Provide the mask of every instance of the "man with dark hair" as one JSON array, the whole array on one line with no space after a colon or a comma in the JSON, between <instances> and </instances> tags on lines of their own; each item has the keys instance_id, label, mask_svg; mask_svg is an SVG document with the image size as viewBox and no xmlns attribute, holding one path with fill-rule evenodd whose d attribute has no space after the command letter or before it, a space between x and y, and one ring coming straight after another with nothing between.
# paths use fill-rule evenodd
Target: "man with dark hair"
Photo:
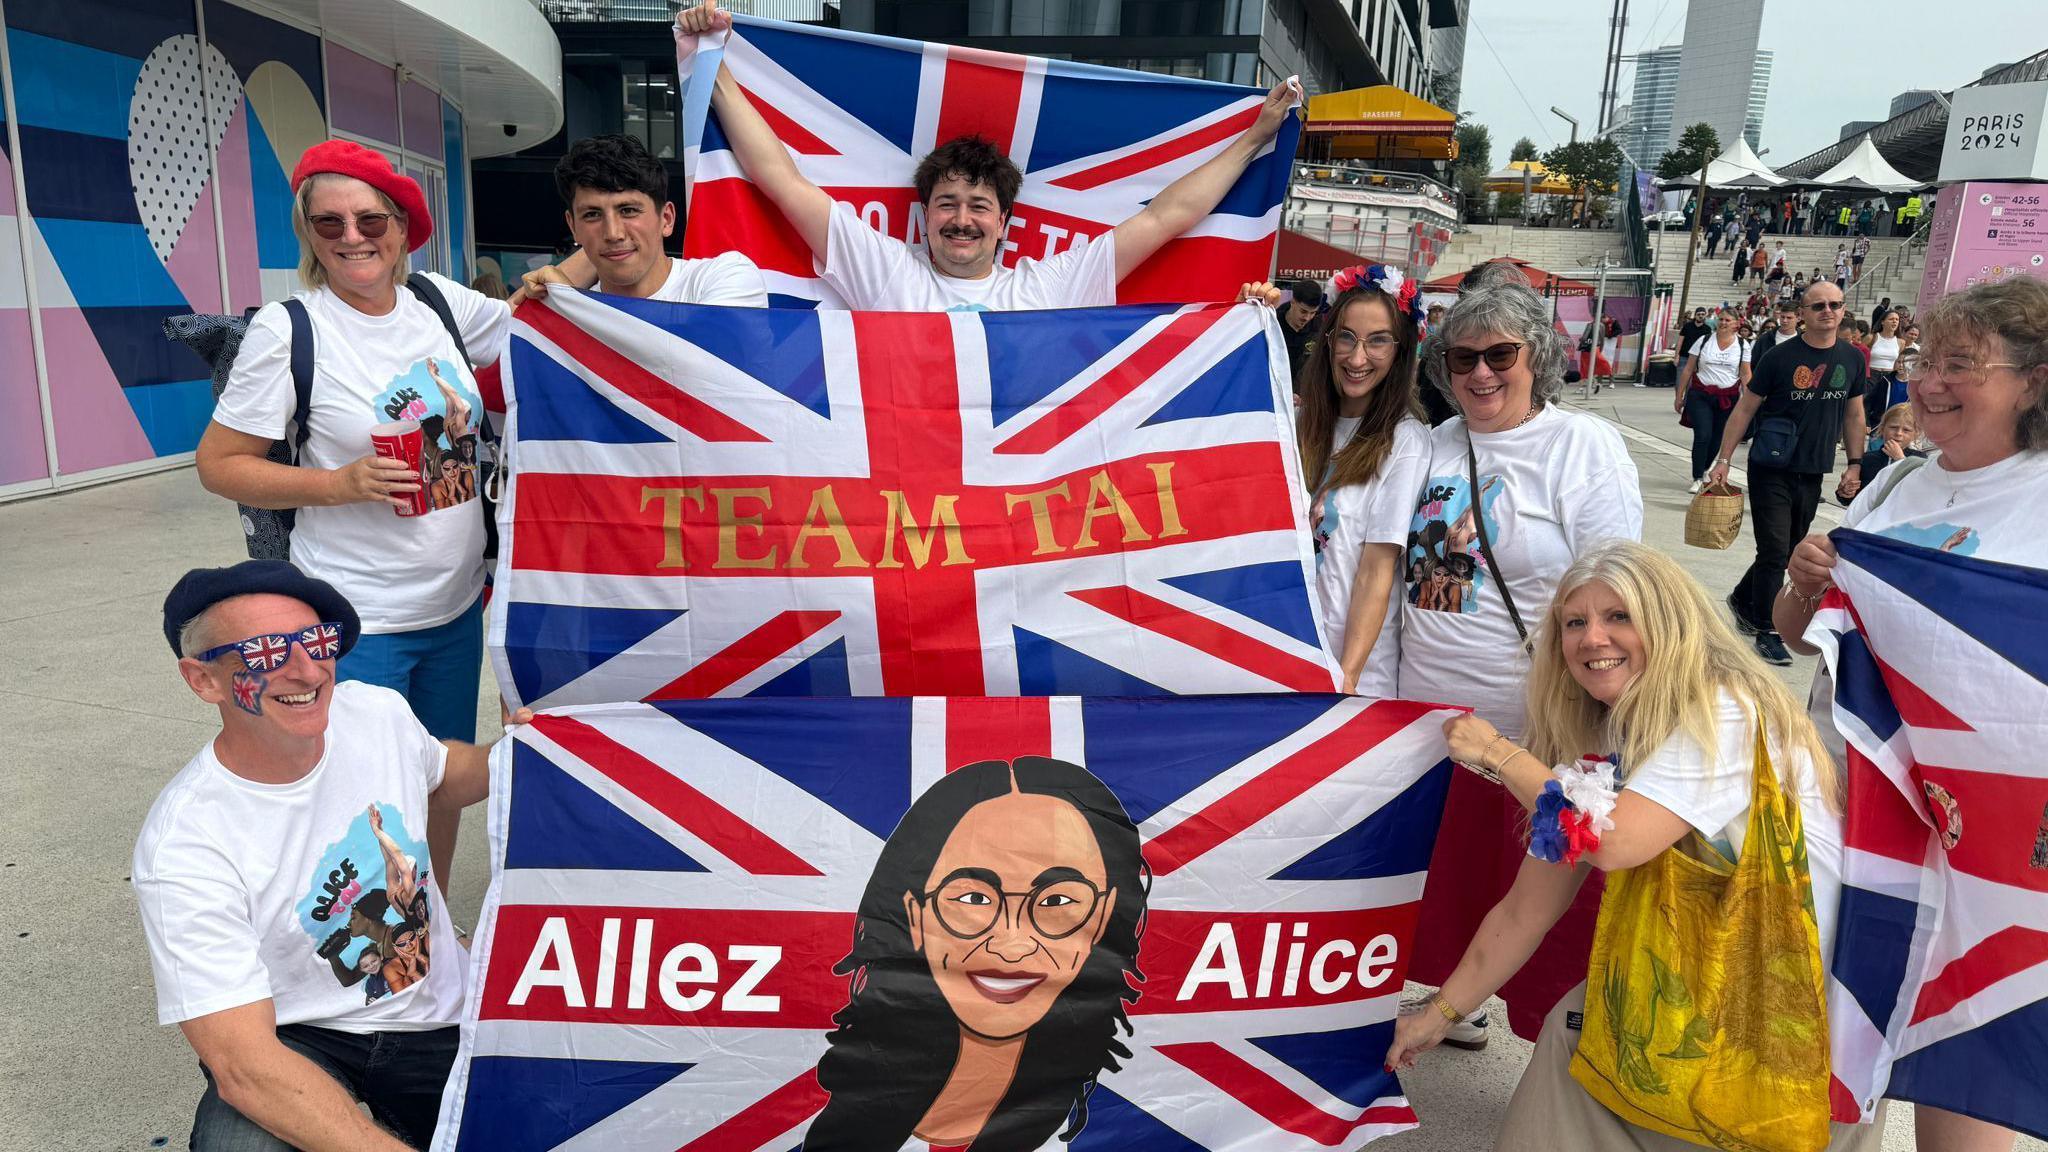
<instances>
[{"instance_id":1,"label":"man with dark hair","mask_svg":"<svg viewBox=\"0 0 2048 1152\"><path fill-rule=\"evenodd\" d=\"M1778 301L1775 307L1776 326L1764 332L1756 338L1751 351L1751 362L1753 366L1759 363L1766 352L1777 344L1798 335L1798 322L1799 304L1789 298Z\"/></svg>"},{"instance_id":2,"label":"man with dark hair","mask_svg":"<svg viewBox=\"0 0 2048 1152\"><path fill-rule=\"evenodd\" d=\"M1300 374L1313 347L1323 309L1324 295L1321 284L1313 280L1302 280L1292 285L1292 300L1280 313L1281 326L1290 361L1290 380L1298 392Z\"/></svg>"},{"instance_id":3,"label":"man with dark hair","mask_svg":"<svg viewBox=\"0 0 2048 1152\"><path fill-rule=\"evenodd\" d=\"M610 294L683 303L767 307L766 289L760 269L742 253L729 252L710 259L691 260L669 257L662 243L675 229L676 211L668 196L668 172L637 138L624 135L602 135L576 141L555 167L554 181L565 208L565 218L580 251L562 264L527 274L529 289L544 293L546 283L590 284L594 275L597 289Z\"/></svg>"},{"instance_id":4,"label":"man with dark hair","mask_svg":"<svg viewBox=\"0 0 2048 1152\"><path fill-rule=\"evenodd\" d=\"M445 881L460 809L485 798L489 781L487 747L432 738L396 691L359 682L337 682L333 668L362 631L356 610L334 587L279 560L187 572L164 600L163 628L189 690L219 713L219 731L163 789L137 836L132 875L154 972L158 1020L181 1028L206 1075L189 1145L200 1152L395 1152L429 1145L454 1056L466 993L466 965L446 912Z\"/></svg>"},{"instance_id":5,"label":"man with dark hair","mask_svg":"<svg viewBox=\"0 0 2048 1152\"><path fill-rule=\"evenodd\" d=\"M735 157L751 182L777 206L812 251L820 276L850 309L918 311L1042 309L1114 304L1117 283L1167 243L1209 215L1253 160L1266 150L1301 93L1292 77L1272 88L1252 125L1214 157L1167 186L1144 207L1105 236L1077 240L1060 253L1003 267L999 255L1022 176L1000 149L973 137L946 141L919 165L917 189L923 208L924 250L876 231L804 176L764 118L721 64L711 101ZM730 27L731 16L712 1L677 13L676 30L681 37Z\"/></svg>"}]
</instances>

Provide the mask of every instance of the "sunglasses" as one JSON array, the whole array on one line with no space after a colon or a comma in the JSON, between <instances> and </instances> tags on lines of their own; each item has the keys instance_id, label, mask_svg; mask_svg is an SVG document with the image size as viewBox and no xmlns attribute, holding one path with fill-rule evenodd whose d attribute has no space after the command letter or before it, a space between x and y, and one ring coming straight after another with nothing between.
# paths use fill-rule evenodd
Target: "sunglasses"
<instances>
[{"instance_id":1,"label":"sunglasses","mask_svg":"<svg viewBox=\"0 0 2048 1152\"><path fill-rule=\"evenodd\" d=\"M1515 366L1524 344L1515 342L1504 342L1481 349L1454 347L1446 349L1443 354L1444 362L1450 373L1462 375L1472 372L1482 358L1493 372L1501 372Z\"/></svg>"},{"instance_id":2,"label":"sunglasses","mask_svg":"<svg viewBox=\"0 0 2048 1152\"><path fill-rule=\"evenodd\" d=\"M260 635L218 646L193 657L202 662L208 662L230 651L238 652L248 670L267 672L279 669L289 660L291 646L296 642L313 660L324 661L335 659L339 655L342 642L343 625L335 622L322 622L295 633L276 633Z\"/></svg>"},{"instance_id":3,"label":"sunglasses","mask_svg":"<svg viewBox=\"0 0 2048 1152\"><path fill-rule=\"evenodd\" d=\"M1845 308L1845 304L1841 301L1823 301L1805 305L1808 310L1818 312L1839 311Z\"/></svg>"},{"instance_id":4,"label":"sunglasses","mask_svg":"<svg viewBox=\"0 0 2048 1152\"><path fill-rule=\"evenodd\" d=\"M333 213L308 216L308 223L316 234L323 239L333 241L343 239L349 223L348 218ZM357 215L354 219L356 230L362 238L372 240L379 239L386 234L394 218L392 213L378 212Z\"/></svg>"}]
</instances>

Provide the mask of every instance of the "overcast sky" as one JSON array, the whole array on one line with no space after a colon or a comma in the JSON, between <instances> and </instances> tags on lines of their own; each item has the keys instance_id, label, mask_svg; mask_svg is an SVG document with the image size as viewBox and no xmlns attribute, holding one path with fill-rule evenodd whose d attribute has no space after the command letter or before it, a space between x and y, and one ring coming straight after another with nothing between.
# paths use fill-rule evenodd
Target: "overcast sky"
<instances>
[{"instance_id":1,"label":"overcast sky","mask_svg":"<svg viewBox=\"0 0 2048 1152\"><path fill-rule=\"evenodd\" d=\"M1911 88L1951 89L1976 78L1982 70L2048 48L2044 0L1854 0L1847 4L1796 0L1766 0L1759 47L1776 52L1761 139L1772 166L1788 163L1835 142L1841 124L1857 119L1884 120L1893 95ZM1554 104L1583 121L1582 136L1594 131L1612 0L1472 0L1461 107L1491 129L1494 167L1504 163L1515 139L1526 134L1543 150L1569 139L1569 125L1548 110ZM1630 0L1626 53L1683 41L1687 0ZM1624 62L1618 103L1628 103L1633 89L1633 64ZM1639 157L1647 167L1657 158Z\"/></svg>"}]
</instances>

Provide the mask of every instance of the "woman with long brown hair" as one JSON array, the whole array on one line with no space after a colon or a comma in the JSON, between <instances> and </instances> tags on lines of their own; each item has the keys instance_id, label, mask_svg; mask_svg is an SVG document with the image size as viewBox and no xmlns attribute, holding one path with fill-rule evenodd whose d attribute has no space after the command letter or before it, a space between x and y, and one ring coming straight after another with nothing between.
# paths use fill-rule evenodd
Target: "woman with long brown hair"
<instances>
[{"instance_id":1,"label":"woman with long brown hair","mask_svg":"<svg viewBox=\"0 0 2048 1152\"><path fill-rule=\"evenodd\" d=\"M1311 481L1311 519L1317 551L1318 595L1326 638L1343 669L1343 689L1371 696L1394 697L1398 689L1400 556L1429 459L1428 428L1421 422L1415 387L1423 313L1418 285L1393 267L1375 264L1348 268L1333 279L1336 296L1298 382L1297 434L1305 477Z\"/></svg>"}]
</instances>

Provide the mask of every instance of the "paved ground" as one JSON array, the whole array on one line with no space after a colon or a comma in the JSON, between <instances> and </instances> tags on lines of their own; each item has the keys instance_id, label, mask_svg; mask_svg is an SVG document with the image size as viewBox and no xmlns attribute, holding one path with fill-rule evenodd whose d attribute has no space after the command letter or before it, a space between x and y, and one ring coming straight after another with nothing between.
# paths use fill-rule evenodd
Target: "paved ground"
<instances>
[{"instance_id":1,"label":"paved ground","mask_svg":"<svg viewBox=\"0 0 2048 1152\"><path fill-rule=\"evenodd\" d=\"M156 792L214 730L216 718L187 692L174 673L160 634L161 596L177 576L190 566L234 562L242 555L233 516L185 470L0 507L0 814L0 1091L0 1152L77 1152L184 1146L202 1078L176 1030L156 1027L149 965L127 876L134 835ZM1748 536L1726 553L1686 549L1682 540L1688 466L1669 391L1623 388L1584 403L1623 424L1643 481L1649 542L1684 556L1688 567L1717 592L1731 586L1748 560ZM1394 1152L1488 1147L1527 1051L1495 1015L1497 1041L1485 1054L1436 1053L1407 1081L1426 1127L1378 1146ZM481 809L472 810L452 877L457 919L472 923L486 882ZM1911 1148L1910 1125L1896 1116L1887 1149ZM495 693L487 686L480 704L489 737L495 734ZM1803 660L1785 675L1803 691L1812 666Z\"/></svg>"}]
</instances>

